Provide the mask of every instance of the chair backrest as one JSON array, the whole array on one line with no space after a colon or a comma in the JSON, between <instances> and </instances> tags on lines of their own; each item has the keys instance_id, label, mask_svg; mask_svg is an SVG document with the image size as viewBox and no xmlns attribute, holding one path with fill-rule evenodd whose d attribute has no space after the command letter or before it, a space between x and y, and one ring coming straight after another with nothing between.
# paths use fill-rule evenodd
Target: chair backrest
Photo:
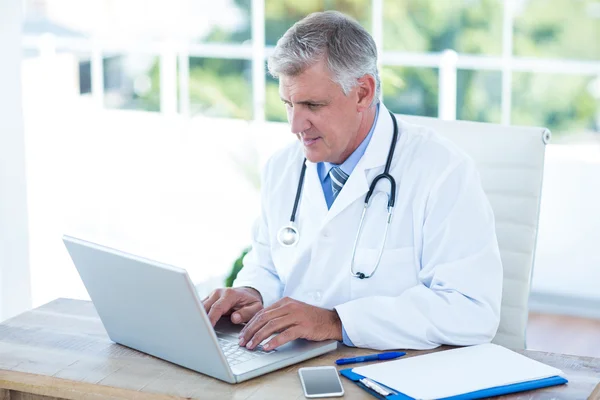
<instances>
[{"instance_id":1,"label":"chair backrest","mask_svg":"<svg viewBox=\"0 0 600 400\"><path fill-rule=\"evenodd\" d=\"M444 121L433 118L399 115L408 122L432 128L441 135L448 138L461 148L475 161L482 179L482 185L494 211L497 236L504 270L503 279L503 292L500 325L493 342L514 349L524 349L526 344L525 336L528 313L528 304L537 235L545 151L545 146L550 138L550 132L546 128L516 127L493 124L462 121Z\"/></svg>"}]
</instances>

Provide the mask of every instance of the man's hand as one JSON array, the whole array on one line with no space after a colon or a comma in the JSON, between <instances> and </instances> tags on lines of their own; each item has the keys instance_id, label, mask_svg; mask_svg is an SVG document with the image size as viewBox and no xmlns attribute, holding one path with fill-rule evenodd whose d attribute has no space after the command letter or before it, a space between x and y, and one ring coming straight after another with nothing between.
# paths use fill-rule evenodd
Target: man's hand
<instances>
[{"instance_id":1,"label":"man's hand","mask_svg":"<svg viewBox=\"0 0 600 400\"><path fill-rule=\"evenodd\" d=\"M239 288L224 288L214 290L208 297L203 300L203 304L213 327L222 316L231 314L231 321L235 324L240 324L248 321L258 312L263 309L262 298L258 291L249 287L243 287Z\"/></svg>"},{"instance_id":2,"label":"man's hand","mask_svg":"<svg viewBox=\"0 0 600 400\"><path fill-rule=\"evenodd\" d=\"M286 297L255 314L242 330L240 334L240 345L252 349L274 333L280 333L262 347L266 350L271 350L298 338L302 338L315 341L321 341L331 339L342 341L342 326L341 321L335 310L328 310L314 306Z\"/></svg>"}]
</instances>

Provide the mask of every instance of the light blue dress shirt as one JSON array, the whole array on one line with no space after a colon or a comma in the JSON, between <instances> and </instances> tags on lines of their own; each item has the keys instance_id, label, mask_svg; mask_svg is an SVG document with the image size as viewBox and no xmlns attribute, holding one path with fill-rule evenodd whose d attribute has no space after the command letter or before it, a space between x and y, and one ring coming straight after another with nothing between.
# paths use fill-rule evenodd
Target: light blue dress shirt
<instances>
[{"instance_id":1,"label":"light blue dress shirt","mask_svg":"<svg viewBox=\"0 0 600 400\"><path fill-rule=\"evenodd\" d=\"M376 106L376 112L374 122L367 136L354 152L340 165L324 162L317 163L317 171L319 175L328 209L330 208L334 201L333 193L331 185L331 179L329 173L332 168L339 166L349 177L364 154L372 137L378 119L379 107L379 102ZM343 343L348 346L354 346L342 324Z\"/></svg>"}]
</instances>

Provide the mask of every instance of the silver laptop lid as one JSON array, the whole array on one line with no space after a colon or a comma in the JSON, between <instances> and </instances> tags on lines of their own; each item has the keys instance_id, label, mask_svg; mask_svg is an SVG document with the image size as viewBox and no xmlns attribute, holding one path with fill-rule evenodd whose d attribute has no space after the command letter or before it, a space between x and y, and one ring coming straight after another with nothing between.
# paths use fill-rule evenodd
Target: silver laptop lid
<instances>
[{"instance_id":1,"label":"silver laptop lid","mask_svg":"<svg viewBox=\"0 0 600 400\"><path fill-rule=\"evenodd\" d=\"M93 243L64 235L63 240L111 340L124 345L228 382L235 382L234 376L218 345L217 338L189 276L185 270L146 259Z\"/></svg>"}]
</instances>

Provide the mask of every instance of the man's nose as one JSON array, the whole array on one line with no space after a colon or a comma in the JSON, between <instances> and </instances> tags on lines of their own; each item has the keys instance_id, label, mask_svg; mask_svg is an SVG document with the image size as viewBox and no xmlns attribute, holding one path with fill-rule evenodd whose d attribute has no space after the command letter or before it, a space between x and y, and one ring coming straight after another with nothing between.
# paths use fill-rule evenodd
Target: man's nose
<instances>
[{"instance_id":1,"label":"man's nose","mask_svg":"<svg viewBox=\"0 0 600 400\"><path fill-rule=\"evenodd\" d=\"M290 107L288 110L288 118L291 128L291 132L295 134L299 134L303 132L308 130L311 126L311 125L301 106L297 106L295 107Z\"/></svg>"}]
</instances>

